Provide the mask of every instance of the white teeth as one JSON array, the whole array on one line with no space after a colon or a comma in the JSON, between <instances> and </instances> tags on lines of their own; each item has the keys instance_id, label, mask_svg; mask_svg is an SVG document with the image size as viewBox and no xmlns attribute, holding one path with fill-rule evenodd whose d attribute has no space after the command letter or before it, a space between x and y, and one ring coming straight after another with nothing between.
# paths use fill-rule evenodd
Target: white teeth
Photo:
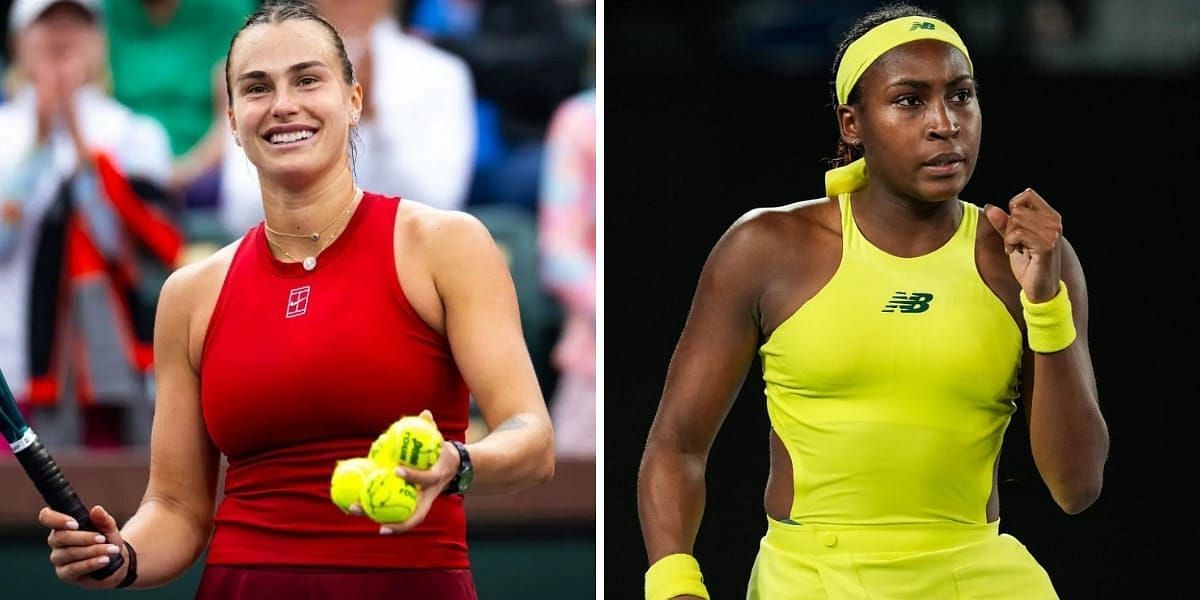
<instances>
[{"instance_id":1,"label":"white teeth","mask_svg":"<svg viewBox=\"0 0 1200 600\"><path fill-rule=\"evenodd\" d=\"M270 142L273 144L287 143L294 142L312 137L315 132L308 130L303 130L299 131L273 134L270 138Z\"/></svg>"}]
</instances>

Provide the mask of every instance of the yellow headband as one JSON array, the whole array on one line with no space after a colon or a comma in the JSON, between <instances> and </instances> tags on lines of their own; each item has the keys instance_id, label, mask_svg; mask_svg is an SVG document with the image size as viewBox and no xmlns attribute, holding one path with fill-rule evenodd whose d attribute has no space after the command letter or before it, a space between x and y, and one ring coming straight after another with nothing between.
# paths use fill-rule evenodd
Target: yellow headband
<instances>
[{"instance_id":1,"label":"yellow headband","mask_svg":"<svg viewBox=\"0 0 1200 600\"><path fill-rule=\"evenodd\" d=\"M916 16L909 16L891 20L871 29L848 46L839 64L835 81L838 104L846 104L851 91L863 74L880 56L901 45L917 40L930 39L942 41L960 50L966 59L973 74L973 68L968 51L960 37L949 25L939 20ZM825 172L826 194L831 197L861 189L867 182L865 159L861 158L847 165Z\"/></svg>"}]
</instances>

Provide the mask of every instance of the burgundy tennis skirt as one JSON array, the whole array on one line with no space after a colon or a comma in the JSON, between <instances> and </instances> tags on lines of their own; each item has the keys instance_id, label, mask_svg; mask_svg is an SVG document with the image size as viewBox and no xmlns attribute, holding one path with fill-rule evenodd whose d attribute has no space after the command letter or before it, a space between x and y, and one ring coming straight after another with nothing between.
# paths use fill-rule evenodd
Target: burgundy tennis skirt
<instances>
[{"instance_id":1,"label":"burgundy tennis skirt","mask_svg":"<svg viewBox=\"0 0 1200 600\"><path fill-rule=\"evenodd\" d=\"M199 600L267 600L273 598L286 598L290 600L369 600L377 598L393 600L422 599L453 600L478 600L470 570L445 570L421 569L388 571L275 567L249 567L210 565L205 567L195 598Z\"/></svg>"}]
</instances>

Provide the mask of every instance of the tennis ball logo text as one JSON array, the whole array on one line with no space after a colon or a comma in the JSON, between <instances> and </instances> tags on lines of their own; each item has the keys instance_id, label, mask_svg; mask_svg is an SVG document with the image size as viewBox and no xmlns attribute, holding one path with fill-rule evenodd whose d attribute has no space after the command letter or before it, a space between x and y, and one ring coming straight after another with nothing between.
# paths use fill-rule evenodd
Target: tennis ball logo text
<instances>
[{"instance_id":1,"label":"tennis ball logo text","mask_svg":"<svg viewBox=\"0 0 1200 600\"><path fill-rule=\"evenodd\" d=\"M935 24L930 22L913 22L909 30L910 31L919 29L928 30L935 30Z\"/></svg>"},{"instance_id":2,"label":"tennis ball logo text","mask_svg":"<svg viewBox=\"0 0 1200 600\"><path fill-rule=\"evenodd\" d=\"M410 435L402 438L401 448L399 454L401 461L405 461L412 464L420 464L423 446L422 442L414 436Z\"/></svg>"}]
</instances>

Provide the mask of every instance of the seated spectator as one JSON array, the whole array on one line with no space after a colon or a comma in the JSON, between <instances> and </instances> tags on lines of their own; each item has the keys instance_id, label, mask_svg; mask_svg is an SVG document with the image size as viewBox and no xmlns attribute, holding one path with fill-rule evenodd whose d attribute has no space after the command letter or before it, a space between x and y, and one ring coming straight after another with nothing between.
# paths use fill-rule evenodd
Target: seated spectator
<instances>
[{"instance_id":1,"label":"seated spectator","mask_svg":"<svg viewBox=\"0 0 1200 600\"><path fill-rule=\"evenodd\" d=\"M0 146L0 306L0 366L47 445L109 446L148 443L152 399L147 392L153 315L139 287L143 260L152 256L163 269L174 265L182 239L164 205L171 155L167 133L155 119L135 113L106 94L102 86L106 62L100 0L16 0L9 14L9 37L15 41L8 102L0 106L0 129L7 139Z\"/></svg>"},{"instance_id":2,"label":"seated spectator","mask_svg":"<svg viewBox=\"0 0 1200 600\"><path fill-rule=\"evenodd\" d=\"M542 174L539 211L539 243L542 256L542 278L548 290L561 304L563 311L561 334L552 351L552 362L559 372L556 389L549 402L556 436L556 455L594 457L596 428L596 142L596 108L594 88L590 88L564 101L551 120L547 138L546 164Z\"/></svg>"},{"instance_id":3,"label":"seated spectator","mask_svg":"<svg viewBox=\"0 0 1200 600\"><path fill-rule=\"evenodd\" d=\"M395 0L320 0L314 3L343 37L358 80L364 87L364 106L354 170L359 186L384 194L409 198L442 209L461 209L464 205L471 172L475 141L474 132L473 83L467 66L458 58L404 32L395 16L399 8ZM263 218L256 172L231 137L227 134L221 176L221 210L223 222L233 235L240 235Z\"/></svg>"}]
</instances>

